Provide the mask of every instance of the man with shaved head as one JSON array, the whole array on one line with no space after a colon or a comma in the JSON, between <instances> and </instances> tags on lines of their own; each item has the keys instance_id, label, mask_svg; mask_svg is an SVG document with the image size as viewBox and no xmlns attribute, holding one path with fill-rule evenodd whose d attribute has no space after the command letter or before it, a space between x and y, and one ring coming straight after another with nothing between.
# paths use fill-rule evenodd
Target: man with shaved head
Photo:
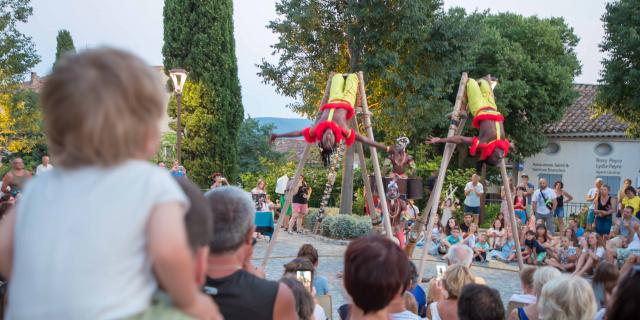
<instances>
[{"instance_id":1,"label":"man with shaved head","mask_svg":"<svg viewBox=\"0 0 640 320\"><path fill-rule=\"evenodd\" d=\"M544 221L548 231L552 233L555 232L555 225L553 217L553 213L555 210L557 205L556 194L552 189L548 188L548 184L545 178L541 178L539 181L539 189L535 190L535 191L532 197L532 211L535 215L535 220L541 219Z\"/></svg>"}]
</instances>

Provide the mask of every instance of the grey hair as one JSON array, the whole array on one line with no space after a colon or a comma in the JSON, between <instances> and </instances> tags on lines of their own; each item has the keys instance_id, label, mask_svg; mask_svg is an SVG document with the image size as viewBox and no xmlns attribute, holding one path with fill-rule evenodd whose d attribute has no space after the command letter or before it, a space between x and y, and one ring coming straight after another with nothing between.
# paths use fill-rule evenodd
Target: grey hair
<instances>
[{"instance_id":1,"label":"grey hair","mask_svg":"<svg viewBox=\"0 0 640 320\"><path fill-rule=\"evenodd\" d=\"M209 245L211 254L223 254L236 251L243 243L248 233L254 227L255 211L255 206L249 193L237 187L231 186L225 186L208 191L205 196L211 208L213 217L213 234Z\"/></svg>"},{"instance_id":2,"label":"grey hair","mask_svg":"<svg viewBox=\"0 0 640 320\"><path fill-rule=\"evenodd\" d=\"M546 266L536 270L533 277L533 288L535 292L536 297L540 297L540 295L545 284L551 280L560 276L561 276L561 272L556 269L557 268Z\"/></svg>"},{"instance_id":3,"label":"grey hair","mask_svg":"<svg viewBox=\"0 0 640 320\"><path fill-rule=\"evenodd\" d=\"M457 244L450 247L447 256L446 254L449 265L454 265L458 264L462 265L466 267L470 267L472 262L473 256L473 250L469 247L463 244Z\"/></svg>"},{"instance_id":4,"label":"grey hair","mask_svg":"<svg viewBox=\"0 0 640 320\"><path fill-rule=\"evenodd\" d=\"M545 284L538 301L539 318L543 320L560 320L583 319L594 319L597 311L597 303L591 286L587 281L580 277L573 277L562 275L550 281Z\"/></svg>"}]
</instances>

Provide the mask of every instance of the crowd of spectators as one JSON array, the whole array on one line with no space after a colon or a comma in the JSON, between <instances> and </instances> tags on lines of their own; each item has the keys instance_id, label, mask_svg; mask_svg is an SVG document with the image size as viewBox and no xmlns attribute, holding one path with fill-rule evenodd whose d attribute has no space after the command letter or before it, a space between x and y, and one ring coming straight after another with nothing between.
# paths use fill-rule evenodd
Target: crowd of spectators
<instances>
[{"instance_id":1,"label":"crowd of spectators","mask_svg":"<svg viewBox=\"0 0 640 320\"><path fill-rule=\"evenodd\" d=\"M329 292L328 279L317 273L319 254L314 246L303 244L294 260L285 265L280 281L266 280L265 271L252 265L255 235L256 196L266 195L264 180L250 193L224 183L222 175L212 175L213 187L205 193L188 181L186 169L176 160L169 172L147 162L155 153L159 139L158 125L166 108L166 95L154 72L137 57L115 49L97 49L66 57L57 64L42 90L41 99L49 147L56 164L55 170L45 156L34 180L20 158L13 159L11 171L3 177L0 210L0 274L8 283L7 319L189 319L327 319L319 300ZM626 319L638 316L638 306L627 301L640 291L639 222L636 217L638 206L636 191L629 185L614 199L608 187L597 180L590 211L596 231L585 230L574 220L556 237L554 215L562 216L557 204L572 200L559 184L552 191L541 178L537 191L525 180L514 199L526 218L517 217L519 230L512 230L505 212L498 215L487 232L478 231L478 199L485 191L475 175L465 189L465 217L459 226L454 217L435 224L431 241L433 254L443 254L448 266L443 275L430 280L426 295L419 282L418 271L401 248L383 235L370 235L351 241L344 255L343 285L349 302L341 309L348 319L496 319ZM483 262L493 257L507 261L514 259L514 235L518 232L529 263L548 266L521 270L522 294L513 297L513 310L505 310L498 291L472 272L472 260ZM301 220L306 213L310 190L303 179L298 186L289 230L301 230ZM619 199L623 206L620 218L613 220ZM578 275L594 272L591 284ZM559 270L574 271L574 276L561 275Z\"/></svg>"}]
</instances>

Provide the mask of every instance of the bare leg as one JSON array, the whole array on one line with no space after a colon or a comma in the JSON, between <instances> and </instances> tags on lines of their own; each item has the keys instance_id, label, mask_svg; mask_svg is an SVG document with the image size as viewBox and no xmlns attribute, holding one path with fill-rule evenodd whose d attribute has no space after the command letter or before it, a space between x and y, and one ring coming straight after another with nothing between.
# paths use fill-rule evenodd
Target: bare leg
<instances>
[{"instance_id":1,"label":"bare leg","mask_svg":"<svg viewBox=\"0 0 640 320\"><path fill-rule=\"evenodd\" d=\"M580 276L581 276L586 272L590 270L594 267L594 260L590 257L588 257L583 267L579 270L576 267L576 271L575 275Z\"/></svg>"},{"instance_id":2,"label":"bare leg","mask_svg":"<svg viewBox=\"0 0 640 320\"><path fill-rule=\"evenodd\" d=\"M293 230L293 226L295 225L299 215L299 212L295 211L292 214L292 216L289 222L289 231L292 232Z\"/></svg>"},{"instance_id":3,"label":"bare leg","mask_svg":"<svg viewBox=\"0 0 640 320\"><path fill-rule=\"evenodd\" d=\"M283 225L285 226L285 230L289 230L289 223L291 219L291 216L286 215L286 212L285 214L284 221Z\"/></svg>"},{"instance_id":4,"label":"bare leg","mask_svg":"<svg viewBox=\"0 0 640 320\"><path fill-rule=\"evenodd\" d=\"M576 265L576 269L574 273L574 275L583 267L586 261L585 261L588 255L587 253L583 252L580 256L578 260Z\"/></svg>"},{"instance_id":5,"label":"bare leg","mask_svg":"<svg viewBox=\"0 0 640 320\"><path fill-rule=\"evenodd\" d=\"M557 219L557 223L559 234L559 235L563 235L564 227L563 217L558 217Z\"/></svg>"}]
</instances>

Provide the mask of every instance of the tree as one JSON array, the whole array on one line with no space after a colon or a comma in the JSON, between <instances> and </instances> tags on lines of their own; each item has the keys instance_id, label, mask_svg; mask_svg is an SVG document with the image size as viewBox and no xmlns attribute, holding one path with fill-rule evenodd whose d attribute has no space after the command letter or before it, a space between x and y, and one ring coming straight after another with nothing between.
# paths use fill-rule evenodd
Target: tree
<instances>
[{"instance_id":1,"label":"tree","mask_svg":"<svg viewBox=\"0 0 640 320\"><path fill-rule=\"evenodd\" d=\"M65 29L57 31L59 32L56 38L57 43L56 48L56 53L55 58L54 67L60 59L63 56L68 53L75 53L76 51L71 35L69 31Z\"/></svg>"},{"instance_id":2,"label":"tree","mask_svg":"<svg viewBox=\"0 0 640 320\"><path fill-rule=\"evenodd\" d=\"M246 117L240 128L238 139L239 167L242 173L251 172L265 172L265 167L259 159L265 159L271 162L279 162L282 157L282 155L272 150L271 146L268 141L270 135L273 129L273 125L261 125L257 120L250 117Z\"/></svg>"},{"instance_id":3,"label":"tree","mask_svg":"<svg viewBox=\"0 0 640 320\"><path fill-rule=\"evenodd\" d=\"M579 74L581 69L574 50L578 42L578 38L562 18L541 19L537 17L526 17L510 13L493 14L481 14L480 24L474 22L479 33L476 44L470 54L472 63L469 67L470 76L479 77L488 74L499 78L499 84L495 90L496 100L501 112L505 117L505 130L511 140L515 142L517 149L516 155L520 158L528 157L542 150L546 144L546 139L543 134L544 127L561 119L566 108L573 103L577 95L573 88L573 78Z\"/></svg>"},{"instance_id":4,"label":"tree","mask_svg":"<svg viewBox=\"0 0 640 320\"><path fill-rule=\"evenodd\" d=\"M415 144L431 135L443 135L448 125L445 114L451 112L461 71L469 71L471 76L482 77L488 72L501 78L501 84L496 91L498 103L506 117L505 127L519 149L518 156L526 156L541 150L545 142L542 133L544 125L560 119L565 107L571 104L575 96L571 82L580 69L574 50L578 38L562 19L527 18L513 14L467 13L458 7L445 12L442 2L437 0L393 1L320 1L282 0L276 4L276 11L282 17L271 22L268 27L280 36L273 49L280 57L276 64L262 60L260 74L265 82L275 85L279 93L302 101L291 106L293 110L309 117L316 113L329 72L363 71L367 82L368 102L374 114L374 125L378 138L389 141L400 135L408 135Z\"/></svg>"},{"instance_id":5,"label":"tree","mask_svg":"<svg viewBox=\"0 0 640 320\"><path fill-rule=\"evenodd\" d=\"M41 60L36 53L35 46L30 37L20 32L17 27L17 23L26 23L28 18L32 13L32 9L29 5L29 0L2 0L0 3L0 88L3 92L7 92L14 85L21 81L24 75Z\"/></svg>"},{"instance_id":6,"label":"tree","mask_svg":"<svg viewBox=\"0 0 640 320\"><path fill-rule=\"evenodd\" d=\"M189 80L184 90L182 115L184 142L182 151L184 162L192 179L203 186L208 185L208 176L213 172L220 172L233 181L238 181L238 153L237 144L238 132L244 117L236 62L232 14L233 9L231 0L166 0L164 8L164 41L163 50L165 73L172 68L180 67L189 71Z\"/></svg>"},{"instance_id":7,"label":"tree","mask_svg":"<svg viewBox=\"0 0 640 320\"><path fill-rule=\"evenodd\" d=\"M26 164L29 165L35 161L39 161L40 157L47 153L46 138L43 132L42 121L42 114L38 102L38 94L30 90L20 90L10 94L0 94L0 102L3 107L0 107L0 149L5 153L24 158Z\"/></svg>"},{"instance_id":8,"label":"tree","mask_svg":"<svg viewBox=\"0 0 640 320\"><path fill-rule=\"evenodd\" d=\"M640 86L640 51L640 41L640 1L619 0L607 3L605 13L602 18L605 29L605 40L600 44L601 51L606 54L602 62L603 68L599 81L600 85L596 102L596 110L601 113L610 113L628 125L628 134L640 138L640 94L637 90Z\"/></svg>"}]
</instances>

